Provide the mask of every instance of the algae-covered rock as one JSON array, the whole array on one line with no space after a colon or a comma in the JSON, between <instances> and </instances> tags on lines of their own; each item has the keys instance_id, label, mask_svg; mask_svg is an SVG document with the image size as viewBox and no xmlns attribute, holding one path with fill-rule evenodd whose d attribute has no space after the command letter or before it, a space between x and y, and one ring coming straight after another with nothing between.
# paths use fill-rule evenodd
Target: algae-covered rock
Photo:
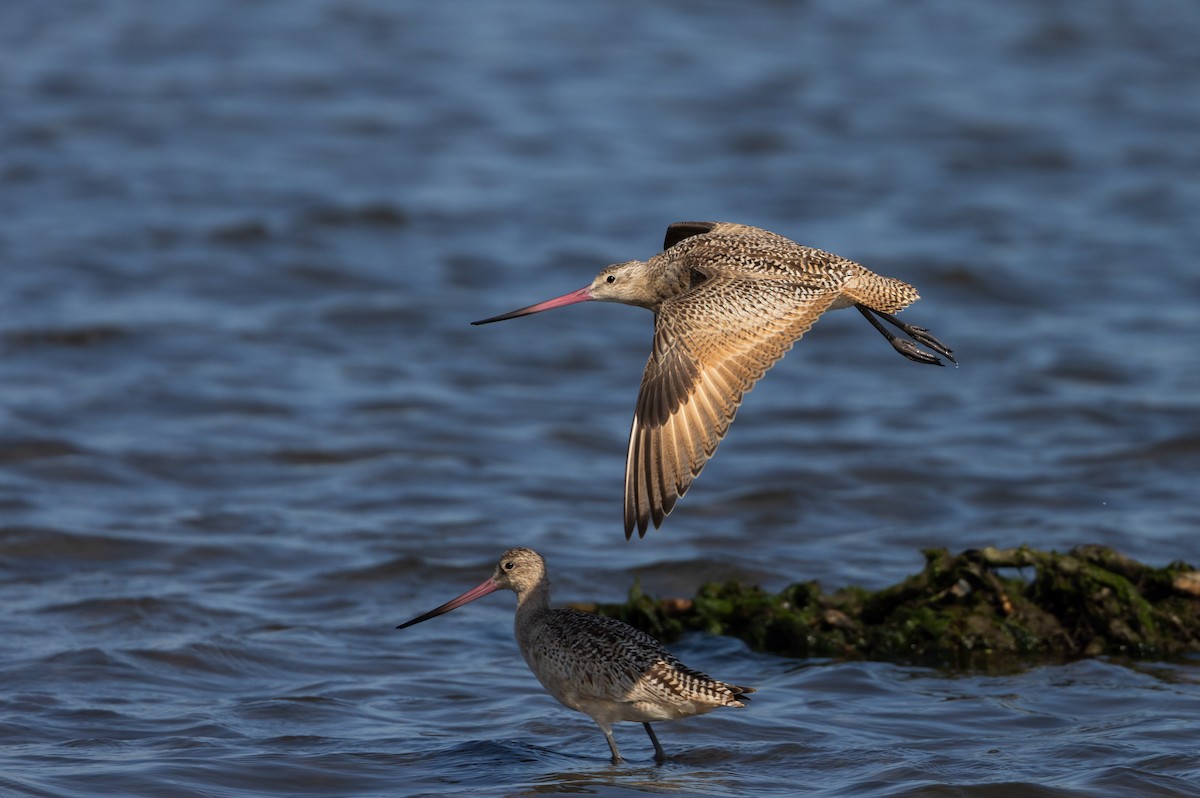
<instances>
[{"instance_id":1,"label":"algae-covered rock","mask_svg":"<svg viewBox=\"0 0 1200 798\"><path fill-rule=\"evenodd\" d=\"M1064 555L1029 548L969 550L954 556L944 549L927 550L924 570L896 585L873 592L851 587L826 595L815 581L792 584L776 594L736 582L704 584L693 599L655 600L634 587L627 603L599 605L594 610L623 620L666 641L690 629L739 637L756 649L789 656L877 659L973 668L1007 667L1017 662L1110 654L1156 659L1200 650L1200 571L1180 561L1163 568L1148 567L1102 546L1081 546Z\"/></svg>"}]
</instances>

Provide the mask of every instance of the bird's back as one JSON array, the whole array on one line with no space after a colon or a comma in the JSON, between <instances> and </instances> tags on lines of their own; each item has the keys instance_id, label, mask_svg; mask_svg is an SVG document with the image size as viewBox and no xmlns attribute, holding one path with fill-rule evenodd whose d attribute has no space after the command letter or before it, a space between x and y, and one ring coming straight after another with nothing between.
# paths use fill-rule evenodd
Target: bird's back
<instances>
[{"instance_id":1,"label":"bird's back","mask_svg":"<svg viewBox=\"0 0 1200 798\"><path fill-rule=\"evenodd\" d=\"M822 250L802 245L778 234L756 227L732 223L703 223L711 230L684 237L667 236L672 245L658 256L687 269L695 269L712 277L719 275L747 280L763 279L783 281L805 287L805 295L816 299L826 292L840 294L831 307L840 307L858 303L889 313L897 312L918 299L919 295L912 286L902 281L876 274L858 263Z\"/></svg>"},{"instance_id":2,"label":"bird's back","mask_svg":"<svg viewBox=\"0 0 1200 798\"><path fill-rule=\"evenodd\" d=\"M752 689L724 683L685 666L654 638L618 620L570 609L559 609L542 613L516 632L526 662L544 687L560 702L604 722L665 720L700 714L720 706L744 707L742 700Z\"/></svg>"}]
</instances>

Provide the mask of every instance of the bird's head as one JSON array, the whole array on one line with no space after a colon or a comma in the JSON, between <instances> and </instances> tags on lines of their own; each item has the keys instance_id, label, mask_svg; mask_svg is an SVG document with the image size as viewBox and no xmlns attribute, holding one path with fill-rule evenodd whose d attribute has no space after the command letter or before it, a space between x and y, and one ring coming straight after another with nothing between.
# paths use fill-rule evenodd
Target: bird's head
<instances>
[{"instance_id":1,"label":"bird's head","mask_svg":"<svg viewBox=\"0 0 1200 798\"><path fill-rule=\"evenodd\" d=\"M634 260L612 265L602 269L586 290L591 300L614 302L645 307L653 307L659 299L650 289L645 262Z\"/></svg>"}]
</instances>

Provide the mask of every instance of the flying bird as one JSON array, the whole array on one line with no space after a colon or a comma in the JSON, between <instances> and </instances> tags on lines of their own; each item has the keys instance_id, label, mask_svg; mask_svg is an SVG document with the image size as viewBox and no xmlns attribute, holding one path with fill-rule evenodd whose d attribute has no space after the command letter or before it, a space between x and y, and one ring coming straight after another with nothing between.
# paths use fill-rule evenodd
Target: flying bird
<instances>
[{"instance_id":1,"label":"flying bird","mask_svg":"<svg viewBox=\"0 0 1200 798\"><path fill-rule=\"evenodd\" d=\"M550 609L550 584L542 556L528 548L513 548L503 553L491 577L473 589L452 600L397 627L402 629L443 614L502 588L515 591L517 598L514 629L519 648L531 671L551 695L563 705L589 715L601 729L609 745L613 765L622 762L611 728L618 721L641 722L654 745L656 762L665 760L665 754L650 723L699 715L720 707L743 707L753 689L722 682L685 666L654 638L619 620L571 609Z\"/></svg>"},{"instance_id":2,"label":"flying bird","mask_svg":"<svg viewBox=\"0 0 1200 798\"><path fill-rule=\"evenodd\" d=\"M936 355L916 345L923 344L956 364L952 351L924 328L906 324L893 315L920 298L915 288L902 281L873 273L856 262L796 243L780 235L756 227L726 222L681 222L668 226L662 252L644 261L634 260L605 267L588 286L563 296L477 322L478 326L590 300L616 302L647 308L656 314L653 347L641 381L630 435L626 466L624 520L627 540L635 527L643 537L652 522L656 529L699 474L728 430L745 393L780 359L826 310L855 306L901 355L920 364L945 365ZM880 321L894 327L907 338L895 336Z\"/></svg>"}]
</instances>

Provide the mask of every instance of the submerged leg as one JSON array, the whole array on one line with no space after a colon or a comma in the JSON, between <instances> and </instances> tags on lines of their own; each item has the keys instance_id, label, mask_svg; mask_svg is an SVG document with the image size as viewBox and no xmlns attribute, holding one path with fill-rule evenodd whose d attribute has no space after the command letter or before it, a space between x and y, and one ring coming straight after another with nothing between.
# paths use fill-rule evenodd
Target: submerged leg
<instances>
[{"instance_id":1,"label":"submerged leg","mask_svg":"<svg viewBox=\"0 0 1200 798\"><path fill-rule=\"evenodd\" d=\"M622 764L623 760L619 753L617 746L610 727L608 728L601 727L610 748L612 756L612 765Z\"/></svg>"},{"instance_id":2,"label":"submerged leg","mask_svg":"<svg viewBox=\"0 0 1200 798\"><path fill-rule=\"evenodd\" d=\"M664 751L649 722L643 722L643 725L653 744L655 749L655 761L660 763L665 761L666 757Z\"/></svg>"},{"instance_id":3,"label":"submerged leg","mask_svg":"<svg viewBox=\"0 0 1200 798\"><path fill-rule=\"evenodd\" d=\"M907 324L891 314L869 308L862 304L854 305L862 314L889 342L901 354L914 362L943 366L941 360L931 353L921 349L913 343L899 338L886 329L874 316L878 316L894 326L907 336L918 342L926 345L946 357L952 362L957 363L950 348L941 343L924 328Z\"/></svg>"}]
</instances>

